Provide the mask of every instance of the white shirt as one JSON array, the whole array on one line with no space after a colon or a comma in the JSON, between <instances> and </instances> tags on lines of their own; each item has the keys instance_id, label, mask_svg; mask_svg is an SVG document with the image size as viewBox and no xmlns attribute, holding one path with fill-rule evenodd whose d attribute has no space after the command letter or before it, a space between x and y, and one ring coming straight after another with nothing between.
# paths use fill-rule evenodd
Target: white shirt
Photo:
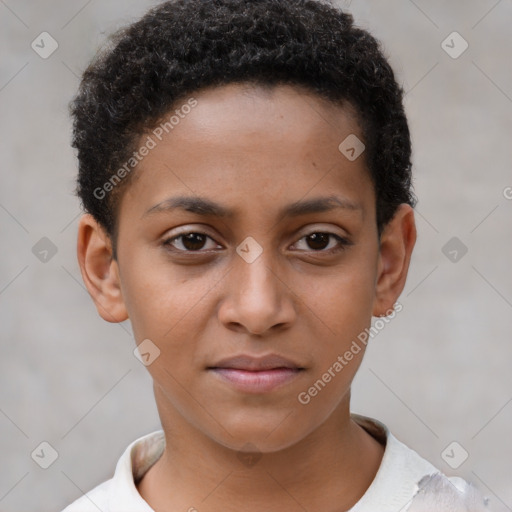
<instances>
[{"instance_id":1,"label":"white shirt","mask_svg":"<svg viewBox=\"0 0 512 512\"><path fill-rule=\"evenodd\" d=\"M436 511L489 511L486 500L481 497L474 488L461 479L456 477L448 478L443 475L433 465L395 438L384 424L368 417L352 414L352 418L375 438L385 446L383 458L375 478L365 493L349 512L414 512L431 511L434 505ZM125 450L118 462L112 478L100 484L65 508L62 512L151 512L155 512L138 492L136 484L162 454L165 446L164 430L158 430L134 440Z\"/></svg>"}]
</instances>

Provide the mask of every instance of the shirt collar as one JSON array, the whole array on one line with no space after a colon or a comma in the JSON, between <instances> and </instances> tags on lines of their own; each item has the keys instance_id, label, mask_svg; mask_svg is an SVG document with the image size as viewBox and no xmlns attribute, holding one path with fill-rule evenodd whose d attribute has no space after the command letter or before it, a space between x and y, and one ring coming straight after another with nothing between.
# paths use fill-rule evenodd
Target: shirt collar
<instances>
[{"instance_id":1,"label":"shirt collar","mask_svg":"<svg viewBox=\"0 0 512 512\"><path fill-rule=\"evenodd\" d=\"M129 445L117 463L115 471L109 491L109 505L108 510L111 512L154 512L147 502L144 500L138 491L136 484L163 453L165 445L165 439L163 430L158 430L138 438Z\"/></svg>"},{"instance_id":2,"label":"shirt collar","mask_svg":"<svg viewBox=\"0 0 512 512\"><path fill-rule=\"evenodd\" d=\"M384 424L372 418L355 414L351 414L352 419L385 446L382 462L371 485L350 512L365 512L369 510L379 510L379 512L395 512L402 509L412 498L417 489L417 483L424 475L437 472L436 468L395 438ZM158 430L138 438L129 445L119 460L109 490L109 512L155 512L138 492L136 484L163 453L165 446L165 438L163 430ZM383 502L383 497L389 497L389 501Z\"/></svg>"}]
</instances>

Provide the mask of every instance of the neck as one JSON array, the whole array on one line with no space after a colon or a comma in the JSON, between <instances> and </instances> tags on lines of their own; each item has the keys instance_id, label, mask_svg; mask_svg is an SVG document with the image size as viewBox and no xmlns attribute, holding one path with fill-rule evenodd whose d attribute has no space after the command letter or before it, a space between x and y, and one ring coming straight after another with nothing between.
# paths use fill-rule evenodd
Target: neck
<instances>
[{"instance_id":1,"label":"neck","mask_svg":"<svg viewBox=\"0 0 512 512\"><path fill-rule=\"evenodd\" d=\"M273 453L255 454L251 457L221 445L190 425L175 411L171 414L160 414L165 434L166 446L161 458L152 466L138 485L140 494L156 512L162 512L170 510L226 511L243 509L248 512L265 510L269 512L287 510L320 510L331 511L348 510L360 499L374 478L382 459L384 448L350 417L348 396L323 424L297 443L285 449Z\"/></svg>"}]
</instances>

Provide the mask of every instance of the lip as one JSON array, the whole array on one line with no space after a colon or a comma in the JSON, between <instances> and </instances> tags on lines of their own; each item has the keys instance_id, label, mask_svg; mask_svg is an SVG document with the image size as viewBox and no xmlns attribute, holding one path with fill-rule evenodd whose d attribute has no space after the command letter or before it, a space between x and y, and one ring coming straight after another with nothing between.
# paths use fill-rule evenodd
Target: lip
<instances>
[{"instance_id":1,"label":"lip","mask_svg":"<svg viewBox=\"0 0 512 512\"><path fill-rule=\"evenodd\" d=\"M267 370L252 371L226 368L213 368L209 370L221 378L221 379L230 384L240 391L247 393L266 393L274 390L288 383L297 377L301 371L300 369L285 368L278 368Z\"/></svg>"},{"instance_id":2,"label":"lip","mask_svg":"<svg viewBox=\"0 0 512 512\"><path fill-rule=\"evenodd\" d=\"M243 354L223 359L212 365L208 368L226 368L243 370L254 371L269 370L279 368L299 369L301 366L293 361L277 354L270 354L262 357L258 357Z\"/></svg>"},{"instance_id":3,"label":"lip","mask_svg":"<svg viewBox=\"0 0 512 512\"><path fill-rule=\"evenodd\" d=\"M207 369L226 382L242 392L251 393L264 393L269 392L285 385L295 379L304 369L298 364L286 358L274 354L258 358L246 355L239 355L234 357L223 359Z\"/></svg>"}]
</instances>

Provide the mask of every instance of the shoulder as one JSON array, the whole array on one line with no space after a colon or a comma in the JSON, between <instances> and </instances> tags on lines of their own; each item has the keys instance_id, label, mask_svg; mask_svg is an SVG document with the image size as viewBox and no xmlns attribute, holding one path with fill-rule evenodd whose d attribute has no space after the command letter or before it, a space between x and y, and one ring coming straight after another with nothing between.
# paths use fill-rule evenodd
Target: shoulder
<instances>
[{"instance_id":1,"label":"shoulder","mask_svg":"<svg viewBox=\"0 0 512 512\"><path fill-rule=\"evenodd\" d=\"M400 441L379 421L359 415L352 415L353 419L371 435L386 446L381 464L371 485L358 503L349 512L364 512L376 510L380 512L391 512L399 510L410 512L431 512L432 510L456 512L471 511L478 512L482 511L491 512L487 505L487 500L481 495L477 489L459 477L448 477L423 457Z\"/></svg>"},{"instance_id":2,"label":"shoulder","mask_svg":"<svg viewBox=\"0 0 512 512\"><path fill-rule=\"evenodd\" d=\"M108 498L111 485L113 479L108 479L77 499L65 508L62 512L98 512L98 510L105 512L109 512L108 503Z\"/></svg>"},{"instance_id":3,"label":"shoulder","mask_svg":"<svg viewBox=\"0 0 512 512\"><path fill-rule=\"evenodd\" d=\"M428 512L432 510L455 512L492 512L488 505L488 499L484 497L476 488L461 478L455 477L447 477L440 473L425 476L418 484L418 488L406 512Z\"/></svg>"},{"instance_id":4,"label":"shoulder","mask_svg":"<svg viewBox=\"0 0 512 512\"><path fill-rule=\"evenodd\" d=\"M162 453L165 443L164 433L161 429L138 438L127 447L117 463L113 477L103 482L68 505L62 512L115 512L119 511L126 512L152 512L152 510L139 494L136 484L144 474L156 461Z\"/></svg>"}]
</instances>

